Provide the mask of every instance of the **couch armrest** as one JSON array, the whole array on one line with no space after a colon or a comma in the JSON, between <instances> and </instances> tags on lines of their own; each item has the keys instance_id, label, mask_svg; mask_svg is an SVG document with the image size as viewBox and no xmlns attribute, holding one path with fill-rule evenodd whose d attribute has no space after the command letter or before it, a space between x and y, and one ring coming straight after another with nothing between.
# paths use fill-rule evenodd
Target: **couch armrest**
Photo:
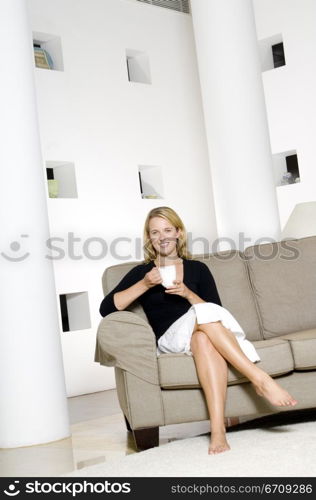
<instances>
[{"instance_id":1,"label":"couch armrest","mask_svg":"<svg viewBox=\"0 0 316 500\"><path fill-rule=\"evenodd\" d=\"M156 338L151 326L142 318L136 314L128 311L118 311L110 314L103 318L100 323L97 332L97 336L95 354L94 360L102 365L109 366L115 366L127 371L140 378L152 384L159 385L157 354Z\"/></svg>"}]
</instances>

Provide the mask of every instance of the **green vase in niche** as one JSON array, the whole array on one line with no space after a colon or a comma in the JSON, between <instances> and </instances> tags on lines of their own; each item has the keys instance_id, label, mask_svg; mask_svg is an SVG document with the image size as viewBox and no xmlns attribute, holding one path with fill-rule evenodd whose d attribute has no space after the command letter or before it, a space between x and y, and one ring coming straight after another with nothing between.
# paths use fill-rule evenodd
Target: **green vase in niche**
<instances>
[{"instance_id":1,"label":"green vase in niche","mask_svg":"<svg viewBox=\"0 0 316 500\"><path fill-rule=\"evenodd\" d=\"M48 179L48 186L49 198L58 198L58 181L55 179Z\"/></svg>"}]
</instances>

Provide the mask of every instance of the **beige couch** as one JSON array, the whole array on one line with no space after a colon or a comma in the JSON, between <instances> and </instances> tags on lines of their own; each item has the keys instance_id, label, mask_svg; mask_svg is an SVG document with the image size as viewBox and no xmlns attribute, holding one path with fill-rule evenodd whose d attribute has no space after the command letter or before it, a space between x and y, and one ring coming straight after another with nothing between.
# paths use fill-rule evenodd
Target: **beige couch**
<instances>
[{"instance_id":1,"label":"beige couch","mask_svg":"<svg viewBox=\"0 0 316 500\"><path fill-rule=\"evenodd\" d=\"M243 328L248 339L253 342L261 358L258 365L281 383L299 402L292 410L316 407L316 236L303 239L263 244L246 248L244 252L230 251L195 257L208 265L215 279L223 306L231 312ZM155 336L140 305L134 302L128 310L112 313L101 320L97 334L95 361L106 366L114 366L119 402L126 421L127 429L132 430L138 450L159 445L159 427L171 424L205 420L209 418L203 392L200 386L193 357L185 354L162 354L157 357ZM256 393L249 381L229 364L229 375L225 416L240 416L276 413L284 410L280 407L274 407ZM137 262L131 262L110 267L103 273L103 290L106 295Z\"/></svg>"}]
</instances>

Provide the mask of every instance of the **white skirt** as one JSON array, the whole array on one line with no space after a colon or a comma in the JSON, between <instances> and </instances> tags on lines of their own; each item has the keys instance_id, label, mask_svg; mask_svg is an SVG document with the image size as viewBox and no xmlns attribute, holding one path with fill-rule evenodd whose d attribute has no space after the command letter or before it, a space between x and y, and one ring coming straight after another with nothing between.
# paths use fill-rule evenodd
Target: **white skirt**
<instances>
[{"instance_id":1,"label":"white skirt","mask_svg":"<svg viewBox=\"0 0 316 500\"><path fill-rule=\"evenodd\" d=\"M244 332L240 325L229 311L223 307L210 302L205 302L192 305L188 311L174 322L158 340L157 356L163 353L183 353L191 355L190 346L192 335L196 319L198 324L203 324L220 320L224 327L232 331L235 335L240 347L246 356L253 362L261 361L259 355L251 342L247 340Z\"/></svg>"}]
</instances>

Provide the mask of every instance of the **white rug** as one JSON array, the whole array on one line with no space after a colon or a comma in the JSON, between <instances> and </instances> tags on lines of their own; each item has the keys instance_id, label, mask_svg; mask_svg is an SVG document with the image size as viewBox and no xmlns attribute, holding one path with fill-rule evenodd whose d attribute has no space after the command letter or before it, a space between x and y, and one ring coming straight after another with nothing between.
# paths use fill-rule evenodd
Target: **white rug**
<instances>
[{"instance_id":1,"label":"white rug","mask_svg":"<svg viewBox=\"0 0 316 500\"><path fill-rule=\"evenodd\" d=\"M283 425L277 425L264 428L237 430L227 433L228 441L232 449L219 455L208 455L209 434L171 442L152 449L130 455L117 460L92 466L64 475L66 477L157 477L161 476L176 477L289 477L316 477L316 421L310 421Z\"/></svg>"}]
</instances>

